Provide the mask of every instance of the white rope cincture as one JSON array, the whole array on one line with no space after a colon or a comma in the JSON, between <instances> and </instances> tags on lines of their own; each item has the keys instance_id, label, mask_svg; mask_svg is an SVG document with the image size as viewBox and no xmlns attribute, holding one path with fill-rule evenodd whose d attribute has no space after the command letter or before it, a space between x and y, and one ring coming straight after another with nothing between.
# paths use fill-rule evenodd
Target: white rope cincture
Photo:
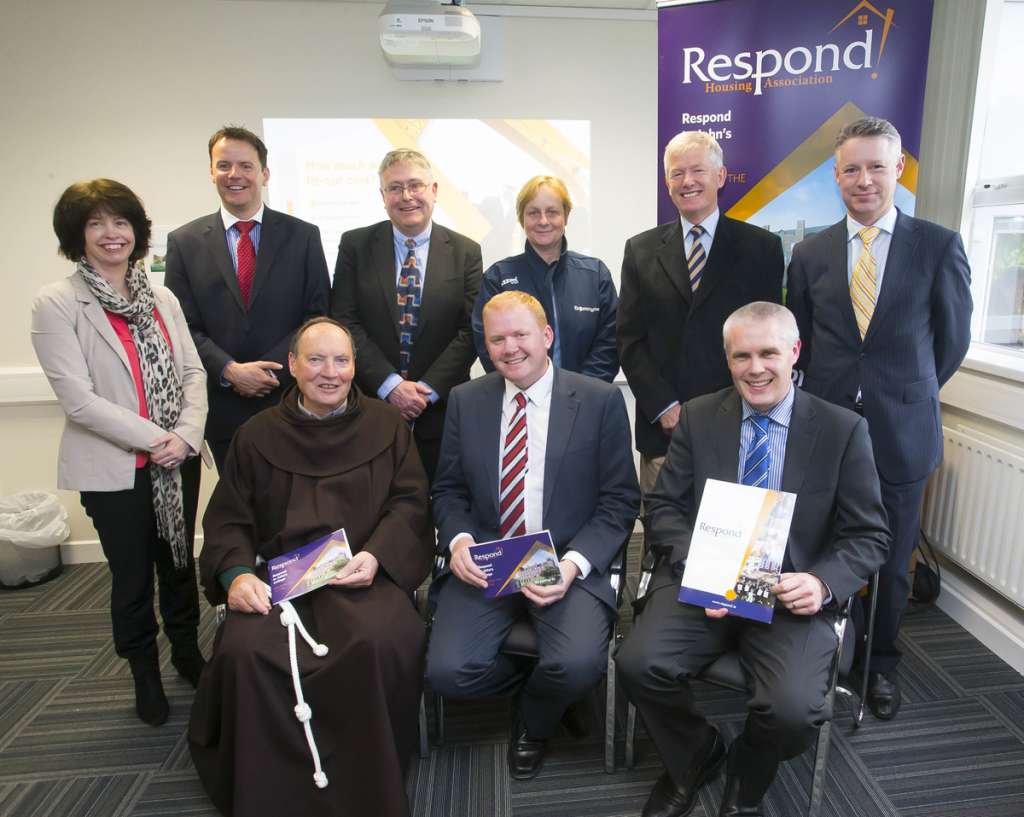
<instances>
[{"instance_id":1,"label":"white rope cincture","mask_svg":"<svg viewBox=\"0 0 1024 817\"><path fill-rule=\"evenodd\" d=\"M288 600L280 602L281 612L280 623L288 629L290 669L297 702L294 711L296 718L301 722L314 764L314 783L320 790L328 786L328 779L321 766L320 758L311 727L312 711L310 706L305 702L302 690L297 659L295 632L296 628L317 657L324 657L328 652L327 646L314 640L303 625L297 612Z\"/></svg>"}]
</instances>

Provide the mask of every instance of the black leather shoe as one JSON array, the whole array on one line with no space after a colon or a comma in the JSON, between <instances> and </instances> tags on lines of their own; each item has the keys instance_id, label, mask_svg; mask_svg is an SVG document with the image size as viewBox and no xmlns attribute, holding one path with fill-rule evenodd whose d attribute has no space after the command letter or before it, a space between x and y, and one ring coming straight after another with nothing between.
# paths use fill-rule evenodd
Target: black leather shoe
<instances>
[{"instance_id":1,"label":"black leather shoe","mask_svg":"<svg viewBox=\"0 0 1024 817\"><path fill-rule=\"evenodd\" d=\"M687 771L686 779L681 785L677 785L666 771L657 781L642 811L642 817L684 817L691 812L696 802L698 792L703 783L713 778L720 768L726 756L725 744L716 729L712 744L702 761Z\"/></svg>"},{"instance_id":2,"label":"black leather shoe","mask_svg":"<svg viewBox=\"0 0 1024 817\"><path fill-rule=\"evenodd\" d=\"M896 677L889 678L885 674L878 672L872 672L869 677L867 700L867 705L875 716L881 720L890 720L895 717L901 706L901 693Z\"/></svg>"},{"instance_id":3,"label":"black leather shoe","mask_svg":"<svg viewBox=\"0 0 1024 817\"><path fill-rule=\"evenodd\" d=\"M158 660L148 655L129 659L134 681L137 714L142 721L153 726L158 726L166 722L169 714L169 705L162 686Z\"/></svg>"},{"instance_id":4,"label":"black leather shoe","mask_svg":"<svg viewBox=\"0 0 1024 817\"><path fill-rule=\"evenodd\" d=\"M180 651L176 651L172 646L171 662L178 674L188 682L193 688L197 688L202 670L206 663L197 646Z\"/></svg>"},{"instance_id":5,"label":"black leather shoe","mask_svg":"<svg viewBox=\"0 0 1024 817\"><path fill-rule=\"evenodd\" d=\"M508 750L508 764L511 777L518 780L528 780L536 777L542 767L547 743L546 739L533 739L528 736L525 729L520 727L516 729Z\"/></svg>"},{"instance_id":6,"label":"black leather shoe","mask_svg":"<svg viewBox=\"0 0 1024 817\"><path fill-rule=\"evenodd\" d=\"M719 817L764 817L760 802L753 805L741 805L740 800L740 791L741 779L738 769L738 761L739 741L743 739L741 735L730 747L727 768L727 777L719 812Z\"/></svg>"}]
</instances>

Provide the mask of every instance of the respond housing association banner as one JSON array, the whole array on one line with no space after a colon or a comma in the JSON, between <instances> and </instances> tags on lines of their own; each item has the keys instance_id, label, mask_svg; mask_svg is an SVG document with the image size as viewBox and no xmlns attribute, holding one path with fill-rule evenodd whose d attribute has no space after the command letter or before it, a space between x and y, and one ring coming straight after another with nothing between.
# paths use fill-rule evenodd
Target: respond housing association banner
<instances>
[{"instance_id":1,"label":"respond housing association banner","mask_svg":"<svg viewBox=\"0 0 1024 817\"><path fill-rule=\"evenodd\" d=\"M845 212L833 178L833 141L842 126L866 114L889 119L900 132L907 164L896 193L896 205L911 215L914 209L933 0L717 0L683 3L659 1L659 154L658 158L659 224L679 216L665 191L661 152L670 138L681 130L703 130L712 133L723 148L728 180L719 194L720 212L765 228L781 236L788 261L794 243L840 220Z\"/></svg>"}]
</instances>

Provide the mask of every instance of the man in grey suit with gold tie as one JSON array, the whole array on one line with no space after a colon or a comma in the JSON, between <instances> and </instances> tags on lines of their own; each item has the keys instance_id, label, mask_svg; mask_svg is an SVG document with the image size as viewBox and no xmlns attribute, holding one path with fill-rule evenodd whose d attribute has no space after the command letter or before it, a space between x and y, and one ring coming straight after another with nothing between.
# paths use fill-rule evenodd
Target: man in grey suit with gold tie
<instances>
[{"instance_id":1,"label":"man in grey suit with gold tie","mask_svg":"<svg viewBox=\"0 0 1024 817\"><path fill-rule=\"evenodd\" d=\"M960 236L953 230L905 214L894 206L894 193L905 163L899 134L889 121L868 116L843 127L836 140L835 177L848 213L844 220L796 245L789 270L788 303L796 316L804 344L799 363L806 391L862 414L868 423L893 540L888 560L880 571L877 620L870 666L868 704L877 717L890 720L898 711L901 699L895 671L901 655L896 640L909 592L908 562L918 539L921 506L927 477L941 462L943 447L938 391L961 364L969 345L972 304L969 267Z\"/></svg>"}]
</instances>

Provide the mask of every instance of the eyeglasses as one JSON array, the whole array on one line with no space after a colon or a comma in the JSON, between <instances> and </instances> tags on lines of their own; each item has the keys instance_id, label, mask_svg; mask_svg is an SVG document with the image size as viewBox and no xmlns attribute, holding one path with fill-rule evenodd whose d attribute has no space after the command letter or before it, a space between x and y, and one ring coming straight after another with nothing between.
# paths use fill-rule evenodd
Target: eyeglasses
<instances>
[{"instance_id":1,"label":"eyeglasses","mask_svg":"<svg viewBox=\"0 0 1024 817\"><path fill-rule=\"evenodd\" d=\"M390 196L395 197L399 197L406 191L413 196L421 194L427 187L427 183L420 180L413 180L405 184L396 182L390 184L385 188L385 192Z\"/></svg>"}]
</instances>

